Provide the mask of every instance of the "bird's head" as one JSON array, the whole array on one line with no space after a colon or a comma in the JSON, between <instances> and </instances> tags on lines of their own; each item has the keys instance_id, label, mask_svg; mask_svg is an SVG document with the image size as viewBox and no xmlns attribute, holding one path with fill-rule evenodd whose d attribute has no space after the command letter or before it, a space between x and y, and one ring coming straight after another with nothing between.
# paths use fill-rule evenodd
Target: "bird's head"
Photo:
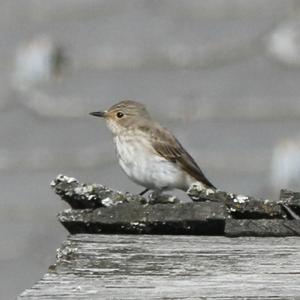
<instances>
[{"instance_id":1,"label":"bird's head","mask_svg":"<svg viewBox=\"0 0 300 300\"><path fill-rule=\"evenodd\" d=\"M121 102L114 105L105 111L93 112L89 114L98 117L103 117L106 121L108 127L114 135L119 135L122 131L130 129L129 128L146 119L150 120L150 116L144 105L138 102L133 101L129 100L125 100Z\"/></svg>"}]
</instances>

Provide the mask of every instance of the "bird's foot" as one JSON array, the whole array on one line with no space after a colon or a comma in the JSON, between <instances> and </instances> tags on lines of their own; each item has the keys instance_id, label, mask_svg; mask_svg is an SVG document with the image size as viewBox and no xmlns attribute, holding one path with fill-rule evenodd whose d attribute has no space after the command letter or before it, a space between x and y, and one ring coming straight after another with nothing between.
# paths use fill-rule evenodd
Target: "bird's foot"
<instances>
[{"instance_id":1,"label":"bird's foot","mask_svg":"<svg viewBox=\"0 0 300 300\"><path fill-rule=\"evenodd\" d=\"M151 191L153 192L149 193L148 198L150 204L158 203L157 202L157 201L160 195L161 195L161 191Z\"/></svg>"},{"instance_id":2,"label":"bird's foot","mask_svg":"<svg viewBox=\"0 0 300 300\"><path fill-rule=\"evenodd\" d=\"M164 204L169 204L178 203L179 201L180 200L173 195L165 194L164 194L160 191L154 191L150 193L148 197L149 203L150 204L155 204L159 203Z\"/></svg>"}]
</instances>

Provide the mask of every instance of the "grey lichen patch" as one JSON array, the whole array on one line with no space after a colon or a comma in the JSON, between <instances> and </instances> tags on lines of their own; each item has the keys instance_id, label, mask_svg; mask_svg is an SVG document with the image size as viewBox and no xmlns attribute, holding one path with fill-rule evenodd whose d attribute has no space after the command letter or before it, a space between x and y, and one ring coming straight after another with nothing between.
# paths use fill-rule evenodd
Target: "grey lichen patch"
<instances>
[{"instance_id":1,"label":"grey lichen patch","mask_svg":"<svg viewBox=\"0 0 300 300\"><path fill-rule=\"evenodd\" d=\"M143 197L139 195L128 193L129 192L124 193L117 191L115 191L103 185L97 184L91 184L81 183L75 178L60 174L51 182L50 186L52 187L56 194L60 196L62 200L66 201L73 209L81 209L90 208L94 209L100 207L108 207L128 203L134 203L142 205L149 204L159 203L172 204L180 202L175 196L165 194L151 193L148 198Z\"/></svg>"},{"instance_id":2,"label":"grey lichen patch","mask_svg":"<svg viewBox=\"0 0 300 300\"><path fill-rule=\"evenodd\" d=\"M187 193L193 201L210 201L221 202L225 204L229 213L233 218L244 219L254 219L265 218L269 219L278 218L285 218L287 217L285 212L278 201L271 201L267 199L265 200L239 194L229 193L223 191L217 190L216 191L202 188L198 184L194 184L188 189Z\"/></svg>"},{"instance_id":3,"label":"grey lichen patch","mask_svg":"<svg viewBox=\"0 0 300 300\"><path fill-rule=\"evenodd\" d=\"M249 198L249 197L242 195L237 195L233 200L234 202L241 203L245 203Z\"/></svg>"},{"instance_id":4,"label":"grey lichen patch","mask_svg":"<svg viewBox=\"0 0 300 300\"><path fill-rule=\"evenodd\" d=\"M187 192L187 195L194 201L198 202L207 201L222 202L224 199L224 194L226 194L227 193L218 190L214 190L209 188L207 190L205 187L204 189L202 185L197 183L193 183L190 187Z\"/></svg>"},{"instance_id":5,"label":"grey lichen patch","mask_svg":"<svg viewBox=\"0 0 300 300\"><path fill-rule=\"evenodd\" d=\"M278 201L271 201L267 199L261 199L243 195L233 195L235 196L226 198L225 204L227 205L228 209L231 213L234 218L251 219L258 219L262 218L269 219L279 218L281 219L286 218L286 215Z\"/></svg>"},{"instance_id":6,"label":"grey lichen patch","mask_svg":"<svg viewBox=\"0 0 300 300\"><path fill-rule=\"evenodd\" d=\"M205 201L205 199L202 199L201 196L203 196L203 187L200 185L196 183L195 183L190 186L190 187L187 191L187 195L194 201ZM200 200L201 199L203 200Z\"/></svg>"},{"instance_id":7,"label":"grey lichen patch","mask_svg":"<svg viewBox=\"0 0 300 300\"><path fill-rule=\"evenodd\" d=\"M110 206L117 204L115 203L117 202L114 203L112 199L108 197L108 198L103 199L102 202L103 206L107 207Z\"/></svg>"},{"instance_id":8,"label":"grey lichen patch","mask_svg":"<svg viewBox=\"0 0 300 300\"><path fill-rule=\"evenodd\" d=\"M62 200L66 201L71 207L76 209L93 208L93 209L98 207L116 205L131 202L136 202L142 204L146 203L146 199L141 196L137 195L133 195L128 193L125 194L111 189L99 184L91 184L79 183L75 178L64 175L58 175L57 178L52 181L50 185L54 190L56 194L60 196Z\"/></svg>"}]
</instances>

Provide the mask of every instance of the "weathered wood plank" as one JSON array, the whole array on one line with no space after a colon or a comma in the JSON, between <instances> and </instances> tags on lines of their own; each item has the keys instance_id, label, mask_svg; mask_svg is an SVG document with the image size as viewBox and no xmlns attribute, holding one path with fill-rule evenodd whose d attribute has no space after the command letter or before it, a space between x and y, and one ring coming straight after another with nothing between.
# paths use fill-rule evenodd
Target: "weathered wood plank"
<instances>
[{"instance_id":1,"label":"weathered wood plank","mask_svg":"<svg viewBox=\"0 0 300 300\"><path fill-rule=\"evenodd\" d=\"M137 195L115 191L101 185L80 183L74 178L63 175L59 175L51 184L54 190L62 199L70 204L72 208L61 212L58 216L59 220L71 234L82 233L100 233L151 234L181 234L243 236L281 236L300 235L300 227L298 211L300 204L299 194L288 191L281 191L281 200L275 201L258 199L251 197L218 191L200 189L198 185L192 185L187 193L195 202L181 203L175 197L168 195L161 195L147 198ZM232 219L245 221L232 221Z\"/></svg>"},{"instance_id":2,"label":"weathered wood plank","mask_svg":"<svg viewBox=\"0 0 300 300\"><path fill-rule=\"evenodd\" d=\"M220 235L224 233L225 219L228 215L225 205L221 203L187 203L169 204L137 205L130 203L121 205L91 210L66 210L58 214L59 220L67 229L71 233L103 233L156 234L193 234Z\"/></svg>"},{"instance_id":3,"label":"weathered wood plank","mask_svg":"<svg viewBox=\"0 0 300 300\"><path fill-rule=\"evenodd\" d=\"M269 237L296 236L300 236L300 220L291 220L273 219L271 220L267 219L255 220L251 220L231 219L227 219L225 223L225 235L229 237L252 236Z\"/></svg>"},{"instance_id":4,"label":"weathered wood plank","mask_svg":"<svg viewBox=\"0 0 300 300\"><path fill-rule=\"evenodd\" d=\"M279 299L294 299L300 297L300 239L295 237L283 238L241 238L231 239L224 237L183 236L123 235L85 235L71 235L58 252L56 265L35 285L21 294L19 300L40 299L175 299L198 299L202 297L217 299L238 299L242 298Z\"/></svg>"},{"instance_id":5,"label":"weathered wood plank","mask_svg":"<svg viewBox=\"0 0 300 300\"><path fill-rule=\"evenodd\" d=\"M55 192L74 209L96 208L103 207L112 206L129 203L139 205L158 203L173 204L178 202L179 200L171 196L161 195L154 199L128 193L119 192L98 184L87 184L79 182L74 178L63 175L60 175L52 181L51 185ZM225 204L233 218L250 219L263 219L286 218L287 216L286 212L281 205L281 201L277 201L265 199L259 199L252 197L219 191L206 190L200 189L197 184L191 186L187 193L193 201L198 202L208 201L212 206L214 202ZM289 201L286 197L285 204L289 206Z\"/></svg>"}]
</instances>

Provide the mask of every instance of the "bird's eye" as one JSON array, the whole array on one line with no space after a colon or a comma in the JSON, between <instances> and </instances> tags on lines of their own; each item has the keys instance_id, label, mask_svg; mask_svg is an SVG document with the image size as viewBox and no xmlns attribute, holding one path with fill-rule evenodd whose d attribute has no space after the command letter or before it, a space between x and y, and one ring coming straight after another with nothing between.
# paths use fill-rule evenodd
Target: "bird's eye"
<instances>
[{"instance_id":1,"label":"bird's eye","mask_svg":"<svg viewBox=\"0 0 300 300\"><path fill-rule=\"evenodd\" d=\"M125 115L121 112L119 112L115 115L119 118L121 118Z\"/></svg>"}]
</instances>

